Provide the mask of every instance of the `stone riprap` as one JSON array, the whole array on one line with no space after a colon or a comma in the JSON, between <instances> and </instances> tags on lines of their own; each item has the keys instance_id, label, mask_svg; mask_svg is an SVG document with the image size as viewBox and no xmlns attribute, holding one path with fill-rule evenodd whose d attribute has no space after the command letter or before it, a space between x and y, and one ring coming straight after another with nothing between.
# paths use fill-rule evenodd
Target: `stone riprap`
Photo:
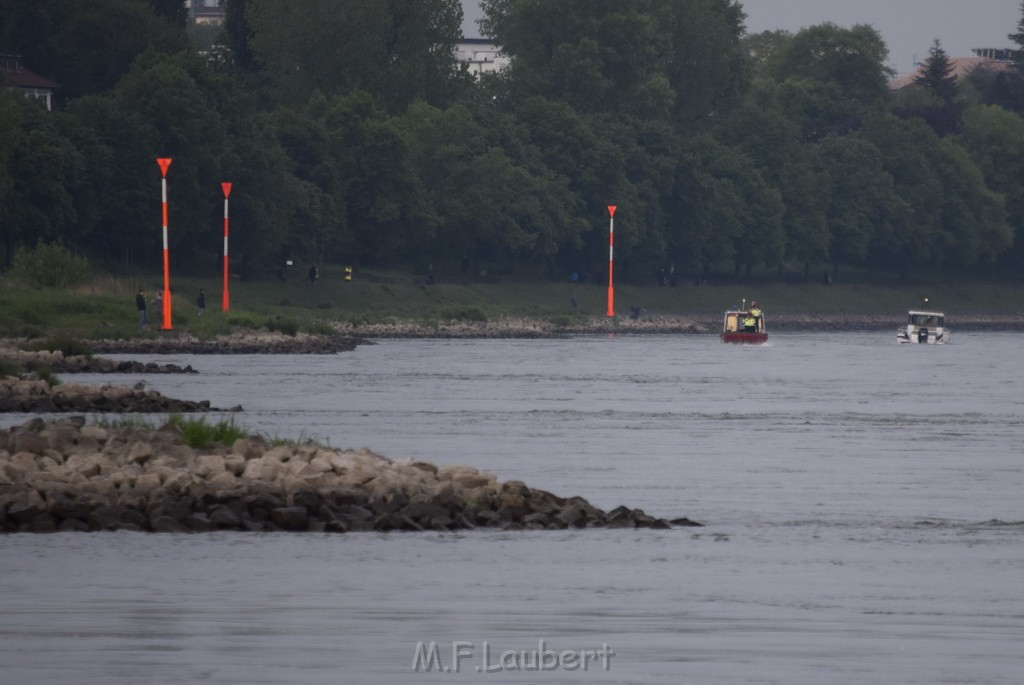
<instances>
[{"instance_id":1,"label":"stone riprap","mask_svg":"<svg viewBox=\"0 0 1024 685\"><path fill-rule=\"evenodd\" d=\"M201 340L189 335L163 335L158 338L138 338L126 340L95 340L88 343L93 352L103 354L126 353L133 354L332 354L354 350L359 344L370 344L362 337L344 334L334 335L298 334L294 336L279 333L242 331L208 340Z\"/></svg>"},{"instance_id":2,"label":"stone riprap","mask_svg":"<svg viewBox=\"0 0 1024 685\"><path fill-rule=\"evenodd\" d=\"M0 362L5 362L26 371L37 371L41 369L48 369L54 373L137 373L156 374L197 373L189 364L183 367L173 364L159 364L152 362L141 362L128 360L118 361L85 355L66 355L58 350L27 351L8 343L0 343Z\"/></svg>"},{"instance_id":3,"label":"stone riprap","mask_svg":"<svg viewBox=\"0 0 1024 685\"><path fill-rule=\"evenodd\" d=\"M440 466L418 461L393 461L367 450L339 450L311 444L269 444L258 438L237 439L232 446L196 450L185 445L177 428L103 427L86 423L83 417L73 416L51 423L38 418L0 434L0 529L4 532L104 531L201 532L224 530L247 531L446 531L484 527L504 530L590 528L664 528L701 525L684 518L669 521L621 506L606 513L579 497L562 498L516 481L498 482L494 475L463 466Z\"/></svg>"},{"instance_id":4,"label":"stone riprap","mask_svg":"<svg viewBox=\"0 0 1024 685\"><path fill-rule=\"evenodd\" d=\"M53 386L42 380L24 380L9 377L0 379L0 413L187 413L216 411L207 400L193 401L170 398L154 391L113 384L91 385L64 383ZM242 411L240 406L227 411Z\"/></svg>"}]
</instances>

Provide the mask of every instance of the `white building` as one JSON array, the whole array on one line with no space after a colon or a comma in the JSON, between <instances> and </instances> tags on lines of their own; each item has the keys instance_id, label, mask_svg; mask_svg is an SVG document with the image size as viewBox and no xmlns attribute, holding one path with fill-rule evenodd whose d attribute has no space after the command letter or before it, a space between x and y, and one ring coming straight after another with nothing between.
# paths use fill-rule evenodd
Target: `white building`
<instances>
[{"instance_id":1,"label":"white building","mask_svg":"<svg viewBox=\"0 0 1024 685\"><path fill-rule=\"evenodd\" d=\"M468 72L478 77L482 74L499 71L509 64L509 59L501 52L500 47L488 39L482 38L463 38L457 43L456 54L457 62L468 65Z\"/></svg>"}]
</instances>

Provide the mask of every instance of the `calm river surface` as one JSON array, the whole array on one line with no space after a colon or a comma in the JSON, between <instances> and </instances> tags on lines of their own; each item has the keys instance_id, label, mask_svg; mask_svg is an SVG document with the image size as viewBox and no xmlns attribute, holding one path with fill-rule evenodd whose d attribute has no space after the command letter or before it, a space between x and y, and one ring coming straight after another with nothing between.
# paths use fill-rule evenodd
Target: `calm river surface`
<instances>
[{"instance_id":1,"label":"calm river surface","mask_svg":"<svg viewBox=\"0 0 1024 685\"><path fill-rule=\"evenodd\" d=\"M292 534L145 535L127 533L0 536L0 683L767 683L1019 683L1024 673L1024 368L1018 335L965 332L946 346L898 346L891 334L775 334L767 347L725 346L713 336L592 336L553 340L388 340L334 356L132 356L128 358L192 365L202 373L188 376L79 376L75 382L147 382L166 395L246 408L236 421L272 437L315 438L341 448L368 447L385 456L473 466L565 496L581 495L605 510L623 504L663 517L689 516L707 527L635 531ZM20 424L26 416L6 415L2 426Z\"/></svg>"}]
</instances>

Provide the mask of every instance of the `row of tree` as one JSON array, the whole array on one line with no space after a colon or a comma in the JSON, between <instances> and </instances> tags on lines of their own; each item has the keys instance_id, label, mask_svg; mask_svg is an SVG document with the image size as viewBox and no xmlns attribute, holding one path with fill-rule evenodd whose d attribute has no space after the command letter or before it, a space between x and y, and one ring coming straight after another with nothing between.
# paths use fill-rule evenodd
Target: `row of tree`
<instances>
[{"instance_id":1,"label":"row of tree","mask_svg":"<svg viewBox=\"0 0 1024 685\"><path fill-rule=\"evenodd\" d=\"M1024 249L1013 240L1024 228L1024 65L956 80L938 41L917 84L898 93L889 92L885 45L873 27L821 25L799 31L746 35L741 3L733 0L484 0L481 27L513 60L505 71L476 80L452 62L462 18L459 0L226 0L227 21L220 45L202 55L190 47L180 3L164 0L0 1L0 46L22 55L26 64L60 83L61 106L52 113L10 91L0 92L0 228L7 263L18 246L59 241L111 262L153 263L160 255L159 155L175 159L168 176L172 253L180 266L214 273L220 248L220 181L232 181L233 252L247 271L275 269L287 258L392 267L470 257L495 269L561 276L572 271L602 273L607 256L607 204L616 204L617 257L635 280L668 265L696 277L727 265L736 275L850 265L958 270L993 264L1024 265ZM1024 19L1010 39L1024 48Z\"/></svg>"}]
</instances>

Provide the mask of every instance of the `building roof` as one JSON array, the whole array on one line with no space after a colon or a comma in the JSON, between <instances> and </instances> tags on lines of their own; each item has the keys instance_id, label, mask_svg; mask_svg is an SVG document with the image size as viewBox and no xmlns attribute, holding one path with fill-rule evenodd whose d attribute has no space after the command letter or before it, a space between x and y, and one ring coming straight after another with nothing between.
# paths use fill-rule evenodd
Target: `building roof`
<instances>
[{"instance_id":1,"label":"building roof","mask_svg":"<svg viewBox=\"0 0 1024 685\"><path fill-rule=\"evenodd\" d=\"M957 78L965 77L980 67L992 71L1009 71L1012 67L1012 62L1007 59L996 59L983 55L993 51L984 49L974 49L975 56L969 57L949 57L948 61L952 67L951 75ZM897 77L889 83L890 90L900 90L913 84L917 78L923 74L926 64L920 64L914 72Z\"/></svg>"},{"instance_id":2,"label":"building roof","mask_svg":"<svg viewBox=\"0 0 1024 685\"><path fill-rule=\"evenodd\" d=\"M22 65L20 56L12 54L0 54L0 81L3 85L23 88L48 89L56 89L60 85L34 73Z\"/></svg>"}]
</instances>

